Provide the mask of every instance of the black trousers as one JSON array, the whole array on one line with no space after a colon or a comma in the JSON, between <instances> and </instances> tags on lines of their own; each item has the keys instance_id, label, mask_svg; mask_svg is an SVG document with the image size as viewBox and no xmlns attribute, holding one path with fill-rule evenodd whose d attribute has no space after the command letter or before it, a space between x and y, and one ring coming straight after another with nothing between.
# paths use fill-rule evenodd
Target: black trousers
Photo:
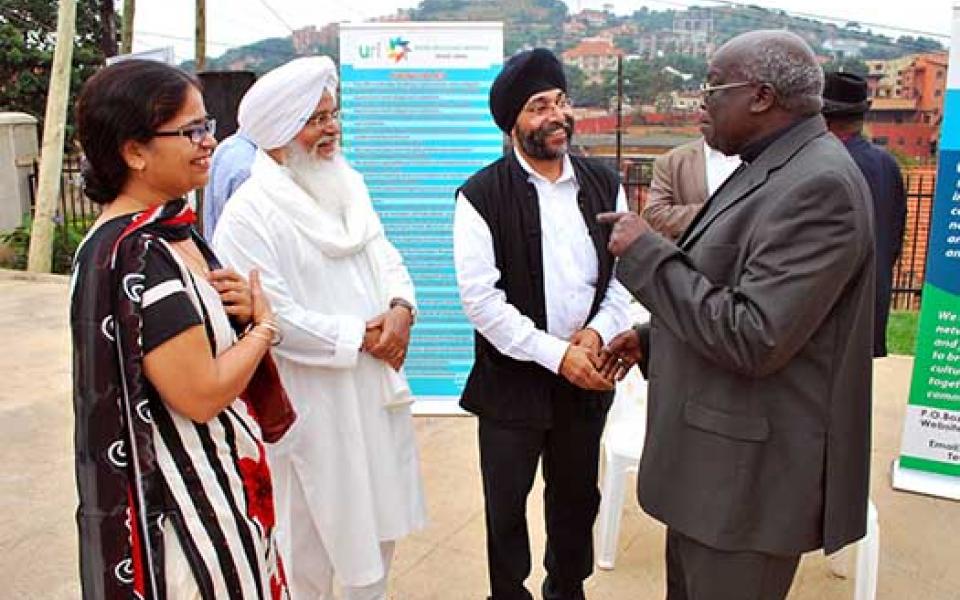
<instances>
[{"instance_id":1,"label":"black trousers","mask_svg":"<svg viewBox=\"0 0 960 600\"><path fill-rule=\"evenodd\" d=\"M488 564L492 600L529 600L533 598L523 583L532 570L526 516L526 501L535 477L538 460L542 458L542 470L545 483L544 497L547 540L544 564L548 575L542 586L544 600L580 600L584 598L582 582L593 570L592 532L600 501L597 479L600 440L607 411L589 410L582 401L578 403L576 393L558 391L553 406L553 422L549 428L534 428L480 418L478 433L485 506Z\"/></svg>"},{"instance_id":2,"label":"black trousers","mask_svg":"<svg viewBox=\"0 0 960 600\"><path fill-rule=\"evenodd\" d=\"M667 579L667 600L784 600L788 594L799 563L799 555L782 556L746 551L731 552L708 547L668 527L666 549Z\"/></svg>"}]
</instances>

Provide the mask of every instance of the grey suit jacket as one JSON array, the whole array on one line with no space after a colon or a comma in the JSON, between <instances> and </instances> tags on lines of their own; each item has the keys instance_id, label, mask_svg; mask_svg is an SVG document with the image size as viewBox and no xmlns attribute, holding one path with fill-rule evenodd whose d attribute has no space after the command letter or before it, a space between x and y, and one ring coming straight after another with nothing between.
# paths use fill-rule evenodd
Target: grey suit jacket
<instances>
[{"instance_id":1,"label":"grey suit jacket","mask_svg":"<svg viewBox=\"0 0 960 600\"><path fill-rule=\"evenodd\" d=\"M678 238L694 218L708 197L705 157L702 137L677 147L656 159L653 166L653 174L647 201L641 213L654 229L666 237L673 239Z\"/></svg>"},{"instance_id":2,"label":"grey suit jacket","mask_svg":"<svg viewBox=\"0 0 960 600\"><path fill-rule=\"evenodd\" d=\"M638 481L639 500L646 512L689 537L719 549L795 554L823 547L830 552L864 535L869 476L874 250L869 188L839 140L828 134L822 117L815 115L788 131L722 188L677 245L652 232L638 238L618 264L617 277L650 310L648 427Z\"/></svg>"}]
</instances>

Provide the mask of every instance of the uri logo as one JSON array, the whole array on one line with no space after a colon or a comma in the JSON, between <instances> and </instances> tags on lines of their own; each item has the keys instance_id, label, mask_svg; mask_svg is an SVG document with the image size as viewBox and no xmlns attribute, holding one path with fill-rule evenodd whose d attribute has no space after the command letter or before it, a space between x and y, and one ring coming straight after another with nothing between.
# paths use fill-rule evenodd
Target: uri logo
<instances>
[{"instance_id":1,"label":"uri logo","mask_svg":"<svg viewBox=\"0 0 960 600\"><path fill-rule=\"evenodd\" d=\"M410 42L399 37L394 37L389 40L389 46L388 57L397 63L406 58L411 51L410 46Z\"/></svg>"}]
</instances>

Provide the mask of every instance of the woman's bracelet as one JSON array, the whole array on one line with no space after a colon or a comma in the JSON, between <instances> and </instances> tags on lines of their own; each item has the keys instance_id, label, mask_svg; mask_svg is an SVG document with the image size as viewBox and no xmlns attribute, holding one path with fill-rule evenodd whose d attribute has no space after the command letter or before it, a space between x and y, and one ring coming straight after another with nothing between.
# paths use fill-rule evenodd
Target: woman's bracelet
<instances>
[{"instance_id":1,"label":"woman's bracelet","mask_svg":"<svg viewBox=\"0 0 960 600\"><path fill-rule=\"evenodd\" d=\"M265 332L254 329L252 329L245 333L245 337L253 337L261 339L265 341L269 344L273 345L273 336L265 333Z\"/></svg>"},{"instance_id":2,"label":"woman's bracelet","mask_svg":"<svg viewBox=\"0 0 960 600\"><path fill-rule=\"evenodd\" d=\"M283 340L283 336L279 326L275 320L271 319L266 319L256 323L252 323L247 329L244 335L254 335L269 342L273 346L279 345ZM262 327L270 331L269 336L262 331L257 331L257 327Z\"/></svg>"},{"instance_id":3,"label":"woman's bracelet","mask_svg":"<svg viewBox=\"0 0 960 600\"><path fill-rule=\"evenodd\" d=\"M267 328L274 332L280 332L279 324L275 320L271 319L266 319L256 323L255 326L262 326Z\"/></svg>"}]
</instances>

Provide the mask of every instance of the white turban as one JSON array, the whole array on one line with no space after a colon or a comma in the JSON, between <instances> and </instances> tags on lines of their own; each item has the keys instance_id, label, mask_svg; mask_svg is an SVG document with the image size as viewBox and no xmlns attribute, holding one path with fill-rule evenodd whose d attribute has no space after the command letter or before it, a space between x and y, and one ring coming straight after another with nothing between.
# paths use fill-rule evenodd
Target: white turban
<instances>
[{"instance_id":1,"label":"white turban","mask_svg":"<svg viewBox=\"0 0 960 600\"><path fill-rule=\"evenodd\" d=\"M315 56L295 59L267 73L254 83L241 100L238 111L238 123L241 131L251 139L260 149L269 150L285 146L297 135L316 108L324 92L329 90L335 99L338 79L336 66L328 56Z\"/></svg>"}]
</instances>

